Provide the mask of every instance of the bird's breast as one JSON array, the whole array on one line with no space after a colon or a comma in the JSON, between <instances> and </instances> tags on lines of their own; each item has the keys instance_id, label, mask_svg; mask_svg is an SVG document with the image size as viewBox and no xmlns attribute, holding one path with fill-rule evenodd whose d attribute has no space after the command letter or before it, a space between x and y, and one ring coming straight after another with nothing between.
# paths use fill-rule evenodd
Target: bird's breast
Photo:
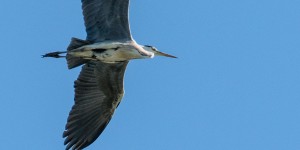
<instances>
[{"instance_id":1,"label":"bird's breast","mask_svg":"<svg viewBox=\"0 0 300 150\"><path fill-rule=\"evenodd\" d=\"M139 59L144 57L136 50L134 49L123 48L121 47L117 49L107 49L106 51L100 52L94 52L94 57L98 60L105 62L114 62L125 61L133 59Z\"/></svg>"}]
</instances>

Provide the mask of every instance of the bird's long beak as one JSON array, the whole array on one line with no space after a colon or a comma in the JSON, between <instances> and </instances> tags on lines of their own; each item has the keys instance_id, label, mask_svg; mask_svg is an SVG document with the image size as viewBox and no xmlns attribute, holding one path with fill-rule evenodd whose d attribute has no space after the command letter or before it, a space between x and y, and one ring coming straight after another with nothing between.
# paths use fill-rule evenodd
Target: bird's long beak
<instances>
[{"instance_id":1,"label":"bird's long beak","mask_svg":"<svg viewBox=\"0 0 300 150\"><path fill-rule=\"evenodd\" d=\"M156 51L155 55L168 57L172 58L176 58L178 57L168 54L158 51Z\"/></svg>"}]
</instances>

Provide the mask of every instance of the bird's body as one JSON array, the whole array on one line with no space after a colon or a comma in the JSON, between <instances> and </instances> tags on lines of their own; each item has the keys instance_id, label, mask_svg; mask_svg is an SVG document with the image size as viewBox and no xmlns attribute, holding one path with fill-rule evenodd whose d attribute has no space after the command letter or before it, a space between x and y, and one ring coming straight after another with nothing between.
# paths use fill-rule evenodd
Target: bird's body
<instances>
[{"instance_id":1,"label":"bird's body","mask_svg":"<svg viewBox=\"0 0 300 150\"><path fill-rule=\"evenodd\" d=\"M151 58L155 57L153 52L144 50L145 46L139 45L134 41L116 42L118 41L103 41L105 42L101 42L83 46L69 51L66 54L75 57L80 57L84 59L98 60L103 62L110 63L125 61L133 59Z\"/></svg>"},{"instance_id":2,"label":"bird's body","mask_svg":"<svg viewBox=\"0 0 300 150\"><path fill-rule=\"evenodd\" d=\"M82 69L78 78L75 82L75 103L69 115L63 136L65 140L66 149L80 150L86 147L95 141L105 128L111 119L124 94L123 83L124 72L130 59L137 59L152 58L156 55L176 58L174 56L160 52L155 48L151 46L141 45L137 44L133 39L130 33L128 18L128 14L129 0L81 0L87 35L86 40L81 40L76 38L72 38L71 42L65 52L54 52L43 55L43 57L52 57L57 58L66 57L69 70L78 66L83 65ZM66 53L65 57L60 55Z\"/></svg>"}]
</instances>

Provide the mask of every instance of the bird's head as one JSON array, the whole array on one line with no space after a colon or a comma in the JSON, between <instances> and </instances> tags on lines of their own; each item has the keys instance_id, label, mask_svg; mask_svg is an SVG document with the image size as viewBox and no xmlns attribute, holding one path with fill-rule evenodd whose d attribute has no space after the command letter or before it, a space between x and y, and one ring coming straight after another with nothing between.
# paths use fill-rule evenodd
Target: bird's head
<instances>
[{"instance_id":1,"label":"bird's head","mask_svg":"<svg viewBox=\"0 0 300 150\"><path fill-rule=\"evenodd\" d=\"M158 49L152 46L146 45L144 45L143 48L148 51L153 52L155 56L163 56L173 58L177 58L177 57L172 55L161 52L157 50Z\"/></svg>"}]
</instances>

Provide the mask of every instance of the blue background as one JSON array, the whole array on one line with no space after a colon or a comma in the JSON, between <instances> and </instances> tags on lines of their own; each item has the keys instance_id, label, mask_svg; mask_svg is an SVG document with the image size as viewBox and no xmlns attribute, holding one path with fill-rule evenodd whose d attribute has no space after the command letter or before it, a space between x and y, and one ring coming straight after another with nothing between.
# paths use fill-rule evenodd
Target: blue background
<instances>
[{"instance_id":1,"label":"blue background","mask_svg":"<svg viewBox=\"0 0 300 150\"><path fill-rule=\"evenodd\" d=\"M250 150L300 150L300 5L300 1L296 0L204 0L188 1L160 0L131 0L130 15L132 35L138 43L152 45L163 51L179 57L178 59L173 59L158 57L146 60L134 60L128 66L125 77L125 95L111 122L101 136L87 149L132 150ZM0 76L0 149L19 149L42 150L64 149L62 135L69 111L74 102L73 82L77 77L81 67L68 71L65 59L41 59L41 55L49 51L65 50L72 36L85 39L86 35L82 16L80 0L69 1L53 0L1 1L0 12L1 71Z\"/></svg>"}]
</instances>

